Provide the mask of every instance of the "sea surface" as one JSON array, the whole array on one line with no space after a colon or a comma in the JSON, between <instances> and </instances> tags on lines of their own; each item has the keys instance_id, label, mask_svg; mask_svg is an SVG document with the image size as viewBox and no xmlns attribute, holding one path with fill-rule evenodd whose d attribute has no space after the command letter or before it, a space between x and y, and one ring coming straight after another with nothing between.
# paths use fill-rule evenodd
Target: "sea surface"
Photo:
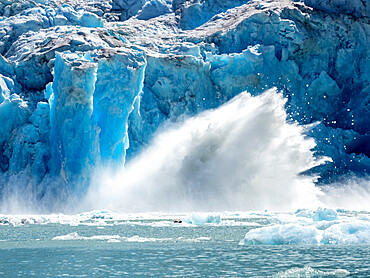
<instances>
[{"instance_id":1,"label":"sea surface","mask_svg":"<svg viewBox=\"0 0 370 278\"><path fill-rule=\"evenodd\" d=\"M234 213L199 213L177 214L155 213L129 214L110 211L96 211L73 215L0 215L0 277L189 277L370 277L370 212L360 212L338 211L337 215L321 214L323 219L317 219L314 211L304 210L294 213L246 212ZM311 234L300 232L301 227L319 232L315 236L317 244L311 240L305 241L301 237L309 238ZM259 235L252 241L246 234L253 230ZM330 234L332 241L322 240L329 235L329 230L338 234ZM292 224L288 235L282 228ZM174 219L180 219L183 223L174 223Z\"/></svg>"}]
</instances>

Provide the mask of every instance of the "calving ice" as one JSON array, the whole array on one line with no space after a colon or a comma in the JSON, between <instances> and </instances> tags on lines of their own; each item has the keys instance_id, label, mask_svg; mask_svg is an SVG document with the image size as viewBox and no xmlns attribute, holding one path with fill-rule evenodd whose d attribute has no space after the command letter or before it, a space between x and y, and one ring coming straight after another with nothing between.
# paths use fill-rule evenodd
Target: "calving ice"
<instances>
[{"instance_id":1,"label":"calving ice","mask_svg":"<svg viewBox=\"0 0 370 278\"><path fill-rule=\"evenodd\" d=\"M320 190L314 186L315 176L300 176L300 173L322 163L324 159L316 159L311 151L315 144L313 140L302 135L304 129L296 124L287 122L284 107L285 99L273 89L255 97L245 92L240 94L225 104L216 109L207 111L179 122L163 125L149 146L136 157L127 162L124 168L114 174L108 169L97 169L94 177L95 185L91 187L87 196L90 208L94 207L124 209L129 211L225 211L268 208L278 210L294 209L319 205Z\"/></svg>"}]
</instances>

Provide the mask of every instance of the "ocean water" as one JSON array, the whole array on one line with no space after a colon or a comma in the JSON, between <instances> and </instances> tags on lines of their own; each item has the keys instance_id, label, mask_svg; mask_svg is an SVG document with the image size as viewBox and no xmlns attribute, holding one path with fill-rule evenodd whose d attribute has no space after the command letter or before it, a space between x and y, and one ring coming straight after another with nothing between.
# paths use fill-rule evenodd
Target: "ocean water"
<instances>
[{"instance_id":1,"label":"ocean water","mask_svg":"<svg viewBox=\"0 0 370 278\"><path fill-rule=\"evenodd\" d=\"M327 214L321 219L315 218L315 211L303 210L295 213L245 212L235 213L189 213L177 214L155 213L127 214L114 211L95 211L74 215L0 215L0 276L5 277L124 277L321 277L370 277L370 212L360 212L338 211L334 218ZM267 227L283 227L285 224L315 229L319 232L318 242L305 244L299 238L303 236L298 230L289 235L282 233L275 235L275 244L259 241L249 242L244 240L249 231L260 231ZM356 223L358 229L350 228L348 234L343 227ZM331 241L319 241L329 234L331 229ZM183 223L174 223L174 219L181 219ZM272 236L261 233L262 238Z\"/></svg>"}]
</instances>

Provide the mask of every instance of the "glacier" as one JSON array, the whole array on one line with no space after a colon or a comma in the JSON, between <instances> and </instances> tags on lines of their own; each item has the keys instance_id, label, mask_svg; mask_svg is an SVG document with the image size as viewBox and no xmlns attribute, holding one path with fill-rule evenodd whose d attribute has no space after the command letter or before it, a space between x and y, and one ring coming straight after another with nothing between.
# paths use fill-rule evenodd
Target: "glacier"
<instances>
[{"instance_id":1,"label":"glacier","mask_svg":"<svg viewBox=\"0 0 370 278\"><path fill-rule=\"evenodd\" d=\"M285 97L286 122L299 125L303 135L315 140L316 145L312 150L317 158L327 157L327 163L313 163L308 154L307 168L297 167L306 175L313 176L317 187L336 184L339 188L343 180L354 177L367 180L370 169L369 97L370 89L369 42L370 34L369 13L370 5L360 0L234 0L108 0L66 0L5 0L0 3L0 180L1 211L11 211L20 207L29 208L35 203L40 210L59 211L61 202L67 207L73 202L81 202L96 180L97 169L106 168L117 171L151 147L154 137L167 125L182 123L187 119L217 108L246 91L255 97L274 87ZM362 182L364 191L369 191L368 183Z\"/></svg>"}]
</instances>

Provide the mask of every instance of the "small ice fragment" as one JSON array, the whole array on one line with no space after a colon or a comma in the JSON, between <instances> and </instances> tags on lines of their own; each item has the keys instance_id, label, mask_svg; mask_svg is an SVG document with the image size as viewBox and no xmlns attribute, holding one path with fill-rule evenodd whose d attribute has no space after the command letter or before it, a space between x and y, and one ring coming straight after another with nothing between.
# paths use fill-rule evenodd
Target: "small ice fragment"
<instances>
[{"instance_id":1,"label":"small ice fragment","mask_svg":"<svg viewBox=\"0 0 370 278\"><path fill-rule=\"evenodd\" d=\"M336 220L338 217L338 215L336 211L332 209L324 208L325 209L319 208L313 213L313 220L316 221L324 221L322 220L331 221Z\"/></svg>"}]
</instances>

